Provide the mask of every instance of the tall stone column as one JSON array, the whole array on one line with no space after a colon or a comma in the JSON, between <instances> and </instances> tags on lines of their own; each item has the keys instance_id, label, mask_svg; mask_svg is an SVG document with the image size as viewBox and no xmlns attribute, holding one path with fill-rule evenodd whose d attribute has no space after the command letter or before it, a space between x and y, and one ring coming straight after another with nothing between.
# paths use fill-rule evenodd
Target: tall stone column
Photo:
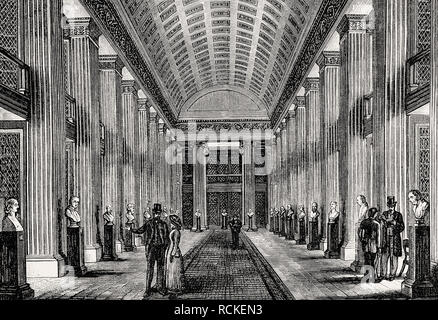
<instances>
[{"instance_id":1,"label":"tall stone column","mask_svg":"<svg viewBox=\"0 0 438 320\"><path fill-rule=\"evenodd\" d=\"M148 161L148 150L150 145L149 140L150 114L150 110L147 99L138 99L138 125L139 127L138 132L139 136L138 141L139 150L138 148L139 166L139 176L138 176L140 188L139 191L139 198L138 211L140 215L139 219L139 223L143 225L144 219L144 215L143 214L148 206L149 196L148 175L150 163Z\"/></svg>"},{"instance_id":2,"label":"tall stone column","mask_svg":"<svg viewBox=\"0 0 438 320\"><path fill-rule=\"evenodd\" d=\"M325 229L328 223L328 209L331 201L339 202L339 168L338 164L339 158L337 131L339 117L340 97L340 53L335 51L325 51L319 56L318 63L320 70L320 88L321 118L322 122L321 129L323 145L322 151L321 184L321 202L325 209L325 213L323 219L324 224L323 233L324 237L323 239L324 251L327 251L326 233Z\"/></svg>"},{"instance_id":3,"label":"tall stone column","mask_svg":"<svg viewBox=\"0 0 438 320\"><path fill-rule=\"evenodd\" d=\"M306 122L307 131L308 163L308 190L306 207L310 208L313 202L317 202L319 206L322 206L321 201L321 152L322 143L320 138L321 122L321 117L320 94L319 90L320 86L320 78L307 78L304 84L306 101L306 109L307 113Z\"/></svg>"},{"instance_id":4,"label":"tall stone column","mask_svg":"<svg viewBox=\"0 0 438 320\"><path fill-rule=\"evenodd\" d=\"M295 103L297 107L296 124L297 122L297 135L296 133L297 141L297 153L298 157L297 161L298 165L298 177L297 181L298 187L298 201L297 206L304 205L306 208L307 196L307 185L308 181L307 176L307 141L306 118L306 105L304 97L297 97Z\"/></svg>"},{"instance_id":5,"label":"tall stone column","mask_svg":"<svg viewBox=\"0 0 438 320\"><path fill-rule=\"evenodd\" d=\"M150 121L149 132L150 140L149 153L150 173L149 172L150 180L150 198L152 205L159 202L158 193L158 181L159 177L158 172L159 168L158 143L158 122L159 120L158 115L154 108L150 107Z\"/></svg>"},{"instance_id":6,"label":"tall stone column","mask_svg":"<svg viewBox=\"0 0 438 320\"><path fill-rule=\"evenodd\" d=\"M359 195L366 195L366 142L363 136L363 121L365 113L365 105L364 98L369 92L368 68L369 58L367 54L368 39L367 28L367 15L345 15L337 29L340 35L341 65L341 115L340 119L341 141L341 155L339 163L339 174L347 180L340 185L340 193L345 207L341 209L345 212L345 223L346 231L344 244L341 251L341 258L345 260L359 260L358 251L359 246L358 239L359 209L356 202Z\"/></svg>"},{"instance_id":7,"label":"tall stone column","mask_svg":"<svg viewBox=\"0 0 438 320\"><path fill-rule=\"evenodd\" d=\"M438 182L438 103L438 47L432 44L438 43L438 17L436 14L432 14L432 24L431 33L432 37L431 56L431 92L430 115L430 128L431 138L430 147L431 157L430 161L431 165L431 175L430 179L431 183L430 188L430 231L431 247L430 251L432 264L437 265L438 263ZM436 13L438 9L438 0L432 0L432 8L431 12Z\"/></svg>"},{"instance_id":8,"label":"tall stone column","mask_svg":"<svg viewBox=\"0 0 438 320\"><path fill-rule=\"evenodd\" d=\"M282 169L281 165L282 161L282 155L281 151L282 149L282 145L281 128L279 128L276 133L277 140L276 149L276 172L275 176L276 188L275 196L278 210L283 204L281 195L282 193Z\"/></svg>"},{"instance_id":9,"label":"tall stone column","mask_svg":"<svg viewBox=\"0 0 438 320\"><path fill-rule=\"evenodd\" d=\"M274 198L275 192L275 174L276 166L275 168L276 160L276 138L274 133L267 142L266 147L266 151L268 162L268 168L269 176L268 174L269 192L269 210L271 210L271 208L276 208L275 197Z\"/></svg>"},{"instance_id":10,"label":"tall stone column","mask_svg":"<svg viewBox=\"0 0 438 320\"><path fill-rule=\"evenodd\" d=\"M118 55L100 55L100 62L101 92L101 111L102 122L105 128L105 154L103 159L102 192L103 211L107 206L111 206L115 217L116 243L117 252L121 253L120 222L120 213L124 211L122 196L122 169L121 171L122 160L120 156L121 152L121 142L120 135L122 128L120 124L123 117L122 102L122 72L123 65Z\"/></svg>"},{"instance_id":11,"label":"tall stone column","mask_svg":"<svg viewBox=\"0 0 438 320\"><path fill-rule=\"evenodd\" d=\"M196 230L196 218L195 214L196 210L200 210L201 214L201 227L206 230L207 226L207 211L206 199L207 195L206 191L207 183L206 169L207 159L205 154L206 150L204 144L198 142L193 149L193 157L194 161L193 170L193 187L194 191L193 198L194 208L194 213L193 219L194 223L193 230Z\"/></svg>"},{"instance_id":12,"label":"tall stone column","mask_svg":"<svg viewBox=\"0 0 438 320\"><path fill-rule=\"evenodd\" d=\"M243 193L244 199L243 218L242 222L246 225L247 221L247 214L250 208L254 212L256 212L255 203L255 166L253 156L253 146L251 140L243 140L243 151L244 149L243 158L243 164L244 162L243 171L244 176L243 183Z\"/></svg>"},{"instance_id":13,"label":"tall stone column","mask_svg":"<svg viewBox=\"0 0 438 320\"><path fill-rule=\"evenodd\" d=\"M125 213L127 205L131 203L135 205L135 215L137 223L142 213L139 212L139 200L137 183L138 179L137 161L138 147L138 84L133 80L122 80L122 99L123 115L121 123L122 129L121 135L122 143L122 180L123 188L122 197L124 209L123 214L123 219L122 223L126 223Z\"/></svg>"},{"instance_id":14,"label":"tall stone column","mask_svg":"<svg viewBox=\"0 0 438 320\"><path fill-rule=\"evenodd\" d=\"M64 89L62 52L63 40L61 26L62 8L62 0L30 0L25 2L24 9L24 14L27 18L24 31L25 39L24 43L25 47L24 60L31 68L30 80L34 85L32 109L28 129L28 156L27 191L28 197L27 212L23 212L23 225L26 231L27 249L26 271L28 277L59 277L65 274L65 262L59 254L59 241L57 229L58 220L66 205L63 200L65 192L64 187L65 165L64 161L65 145L65 130Z\"/></svg>"},{"instance_id":15,"label":"tall stone column","mask_svg":"<svg viewBox=\"0 0 438 320\"><path fill-rule=\"evenodd\" d=\"M375 172L374 189L380 198L378 203L382 210L386 209L386 196L395 196L398 203L397 209L402 213L406 223L408 208L406 199L408 190L406 185L407 177L407 117L405 109L406 82L407 39L409 30L407 30L408 6L408 0L392 0L382 1L374 0L375 19L375 44L376 78L374 91L375 99L373 114L374 162ZM402 236L406 236L406 229Z\"/></svg>"},{"instance_id":16,"label":"tall stone column","mask_svg":"<svg viewBox=\"0 0 438 320\"><path fill-rule=\"evenodd\" d=\"M165 123L160 120L158 127L158 136L157 143L158 155L157 169L158 175L158 197L159 203L161 203L163 207L169 205L166 203L165 190L165 186L166 166L164 158L164 152L166 144L165 138L167 129Z\"/></svg>"},{"instance_id":17,"label":"tall stone column","mask_svg":"<svg viewBox=\"0 0 438 320\"><path fill-rule=\"evenodd\" d=\"M82 226L84 230L85 254L85 262L98 262L101 257L101 248L97 241L98 228L96 214L102 210L101 198L102 192L100 141L101 136L100 121L100 84L98 42L100 32L97 26L91 18L74 18L67 21L70 27L71 46L72 82L72 94L76 100L78 111L77 124L78 183L80 202L80 213L82 217Z\"/></svg>"},{"instance_id":18,"label":"tall stone column","mask_svg":"<svg viewBox=\"0 0 438 320\"><path fill-rule=\"evenodd\" d=\"M298 192L298 179L297 146L297 124L296 109L292 110L294 111L289 111L288 133L287 135L289 154L288 152L289 162L288 166L289 170L288 180L289 178L288 189L289 195L288 200L291 205L295 211L297 210Z\"/></svg>"},{"instance_id":19,"label":"tall stone column","mask_svg":"<svg viewBox=\"0 0 438 320\"><path fill-rule=\"evenodd\" d=\"M282 205L286 208L289 203L288 182L288 151L288 142L287 119L281 124L281 144L282 142L281 151L281 180L282 190L280 194Z\"/></svg>"}]
</instances>

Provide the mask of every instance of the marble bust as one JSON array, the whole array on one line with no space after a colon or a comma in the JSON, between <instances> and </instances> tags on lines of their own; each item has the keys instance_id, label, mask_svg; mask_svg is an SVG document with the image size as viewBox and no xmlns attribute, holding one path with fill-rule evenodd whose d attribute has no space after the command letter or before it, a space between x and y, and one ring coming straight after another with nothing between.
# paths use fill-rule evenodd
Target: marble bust
<instances>
[{"instance_id":1,"label":"marble bust","mask_svg":"<svg viewBox=\"0 0 438 320\"><path fill-rule=\"evenodd\" d=\"M249 216L247 217L253 217L255 213L251 210L253 209L249 209L249 211L247 215Z\"/></svg>"},{"instance_id":2,"label":"marble bust","mask_svg":"<svg viewBox=\"0 0 438 320\"><path fill-rule=\"evenodd\" d=\"M306 214L304 206L300 206L300 210L298 216L298 217L300 220L304 220L306 218Z\"/></svg>"},{"instance_id":3,"label":"marble bust","mask_svg":"<svg viewBox=\"0 0 438 320\"><path fill-rule=\"evenodd\" d=\"M319 217L320 213L318 210L318 205L315 201L312 205L311 212L309 214L309 219L312 223L313 222L317 221L318 217Z\"/></svg>"},{"instance_id":4,"label":"marble bust","mask_svg":"<svg viewBox=\"0 0 438 320\"><path fill-rule=\"evenodd\" d=\"M429 221L425 221L428 219L429 213L429 204L423 197L420 191L416 190L411 190L413 191L410 191L408 196L409 200L412 205L412 210L414 215L415 221L417 225L423 225L427 223Z\"/></svg>"},{"instance_id":5,"label":"marble bust","mask_svg":"<svg viewBox=\"0 0 438 320\"><path fill-rule=\"evenodd\" d=\"M228 214L225 209L224 209L221 214L222 214L223 217L226 217Z\"/></svg>"},{"instance_id":6,"label":"marble bust","mask_svg":"<svg viewBox=\"0 0 438 320\"><path fill-rule=\"evenodd\" d=\"M200 218L201 217L201 213L199 209L197 211L196 209L195 216Z\"/></svg>"},{"instance_id":7,"label":"marble bust","mask_svg":"<svg viewBox=\"0 0 438 320\"><path fill-rule=\"evenodd\" d=\"M107 206L106 209L106 210L103 216L105 223L105 225L112 226L110 225L114 225L114 220L115 218L113 213L111 209L111 206Z\"/></svg>"},{"instance_id":8,"label":"marble bust","mask_svg":"<svg viewBox=\"0 0 438 320\"><path fill-rule=\"evenodd\" d=\"M359 195L357 198L357 203L359 206L358 217L358 221L360 222L368 218L368 210L369 208L366 197L362 195Z\"/></svg>"},{"instance_id":9,"label":"marble bust","mask_svg":"<svg viewBox=\"0 0 438 320\"><path fill-rule=\"evenodd\" d=\"M127 224L131 224L135 223L134 209L135 207L133 203L127 205L127 213L126 211Z\"/></svg>"},{"instance_id":10,"label":"marble bust","mask_svg":"<svg viewBox=\"0 0 438 320\"><path fill-rule=\"evenodd\" d=\"M79 197L78 197L73 196L70 200L70 204L67 208L65 212L65 214L67 218L67 222L68 222L67 226L71 228L76 228L80 227L81 217L78 211L79 201L80 201Z\"/></svg>"},{"instance_id":11,"label":"marble bust","mask_svg":"<svg viewBox=\"0 0 438 320\"><path fill-rule=\"evenodd\" d=\"M150 220L152 217L151 212L151 208L149 207L147 207L145 212L144 213L144 219L146 220Z\"/></svg>"},{"instance_id":12,"label":"marble bust","mask_svg":"<svg viewBox=\"0 0 438 320\"><path fill-rule=\"evenodd\" d=\"M337 209L337 202L333 201L330 204L330 209L328 219L329 217L329 223L334 223L338 217L339 217L340 213Z\"/></svg>"},{"instance_id":13,"label":"marble bust","mask_svg":"<svg viewBox=\"0 0 438 320\"><path fill-rule=\"evenodd\" d=\"M5 216L2 222L2 231L5 232L17 232L24 231L22 226L19 220L17 219L16 214L19 208L19 204L17 200L15 199L11 199L5 202Z\"/></svg>"}]
</instances>

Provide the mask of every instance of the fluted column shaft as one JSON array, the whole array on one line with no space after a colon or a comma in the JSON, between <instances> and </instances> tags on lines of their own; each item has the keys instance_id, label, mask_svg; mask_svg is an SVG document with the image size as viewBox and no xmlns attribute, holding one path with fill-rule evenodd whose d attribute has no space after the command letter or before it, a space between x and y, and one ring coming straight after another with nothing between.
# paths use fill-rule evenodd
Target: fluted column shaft
<instances>
[{"instance_id":1,"label":"fluted column shaft","mask_svg":"<svg viewBox=\"0 0 438 320\"><path fill-rule=\"evenodd\" d=\"M321 128L323 147L322 151L323 153L321 158L323 161L321 169L321 188L322 192L321 197L322 206L324 206L324 212L327 213L331 201L339 202L339 145L337 136L340 105L340 52L326 51L321 54L318 60L318 64L320 68L320 95L322 124ZM328 224L328 216L326 213L323 217L324 227ZM327 235L324 230L323 235ZM328 248L324 246L324 251Z\"/></svg>"},{"instance_id":2,"label":"fluted column shaft","mask_svg":"<svg viewBox=\"0 0 438 320\"><path fill-rule=\"evenodd\" d=\"M276 190L275 194L277 207L279 208L283 205L282 200L282 165L281 167L282 159L282 142L281 131L278 131L276 135L277 135L276 154L276 180L275 178L276 184Z\"/></svg>"},{"instance_id":3,"label":"fluted column shaft","mask_svg":"<svg viewBox=\"0 0 438 320\"><path fill-rule=\"evenodd\" d=\"M121 91L122 73L121 75L123 65L120 59L117 55L100 55L100 62L101 94L101 111L102 122L105 128L105 154L103 159L102 178L102 195L103 211L108 205L112 208L115 218L116 241L120 242L120 213L124 211L122 196L122 191L121 148L120 134L122 130L121 124L121 120L123 116L122 103L122 95Z\"/></svg>"},{"instance_id":4,"label":"fluted column shaft","mask_svg":"<svg viewBox=\"0 0 438 320\"><path fill-rule=\"evenodd\" d=\"M297 126L297 149L298 161L297 159L298 167L298 206L302 205L306 206L307 198L307 181L308 183L307 174L307 144L306 115L306 106L304 97L297 97L297 114L296 118Z\"/></svg>"},{"instance_id":5,"label":"fluted column shaft","mask_svg":"<svg viewBox=\"0 0 438 320\"><path fill-rule=\"evenodd\" d=\"M375 0L374 5L376 20L375 42L376 68L377 77L375 83L375 100L373 114L373 134L375 150L374 155L375 171L374 190L376 190L376 200L382 209L386 208L386 196L395 196L398 203L397 209L403 214L405 221L408 210L406 198L407 194L407 124L407 118L405 110L406 80L407 38L408 32L407 28L408 6L408 0L393 0L381 1ZM407 233L405 229L403 236Z\"/></svg>"},{"instance_id":6,"label":"fluted column shaft","mask_svg":"<svg viewBox=\"0 0 438 320\"><path fill-rule=\"evenodd\" d=\"M138 131L139 137L138 142L139 150L138 148L139 166L139 187L140 185L139 194L139 200L138 209L140 215L139 220L140 224L142 224L144 215L142 214L145 212L148 205L149 195L148 177L149 167L148 157L149 139L150 113L150 109L148 105L147 99L138 99L138 124L139 128Z\"/></svg>"},{"instance_id":7,"label":"fluted column shaft","mask_svg":"<svg viewBox=\"0 0 438 320\"><path fill-rule=\"evenodd\" d=\"M281 202L284 207L287 207L289 194L288 196L288 174L287 176L288 168L288 156L289 158L288 151L289 153L288 148L287 122L282 123L281 136L281 142L282 146L281 147L281 185L282 187L280 195L281 197Z\"/></svg>"},{"instance_id":8,"label":"fluted column shaft","mask_svg":"<svg viewBox=\"0 0 438 320\"><path fill-rule=\"evenodd\" d=\"M78 110L77 127L78 185L80 201L80 213L82 217L82 226L84 230L85 250L85 262L97 262L101 256L101 249L97 242L97 233L98 229L96 217L96 213L102 209L101 198L102 192L100 141L101 136L100 129L100 79L99 68L98 37L100 33L97 27L91 18L76 18L68 20L70 28L72 67L72 94L76 100Z\"/></svg>"},{"instance_id":9,"label":"fluted column shaft","mask_svg":"<svg viewBox=\"0 0 438 320\"><path fill-rule=\"evenodd\" d=\"M253 159L253 146L251 140L243 140L243 147L244 151L243 155L244 171L244 184L243 188L244 192L244 200L243 219L242 221L245 225L247 222L247 214L250 208L254 212L256 212L255 203L255 165Z\"/></svg>"},{"instance_id":10,"label":"fluted column shaft","mask_svg":"<svg viewBox=\"0 0 438 320\"><path fill-rule=\"evenodd\" d=\"M321 148L322 146L320 133L321 127L321 117L320 94L319 89L320 87L319 78L307 78L304 84L306 92L306 110L307 114L306 121L307 132L308 162L308 185L307 202L305 205L310 208L313 202L317 202L321 207L321 183L320 179L321 175Z\"/></svg>"},{"instance_id":11,"label":"fluted column shaft","mask_svg":"<svg viewBox=\"0 0 438 320\"><path fill-rule=\"evenodd\" d=\"M438 0L432 0L432 8L431 12L436 14L432 14L432 26L431 33L432 37L431 56L431 93L430 116L430 123L431 141L430 145L431 159L431 168L430 203L430 232L431 246L430 250L431 256L431 260L434 265L438 264L438 181L438 48L435 43L438 43L438 17L436 13L438 10Z\"/></svg>"},{"instance_id":12,"label":"fluted column shaft","mask_svg":"<svg viewBox=\"0 0 438 320\"><path fill-rule=\"evenodd\" d=\"M197 143L193 148L193 157L194 161L193 170L193 188L194 192L193 197L193 202L194 206L193 211L193 224L194 222L193 228L196 229L196 223L197 219L195 215L196 210L200 210L201 214L201 227L206 228L207 226L207 211L206 213L207 206L206 202L207 194L206 190L207 188L207 184L206 169L207 159L204 153L204 145Z\"/></svg>"},{"instance_id":13,"label":"fluted column shaft","mask_svg":"<svg viewBox=\"0 0 438 320\"><path fill-rule=\"evenodd\" d=\"M345 241L341 253L342 259L349 260L355 259L357 244L357 224L359 220L359 209L356 202L359 195L366 195L366 142L363 136L363 121L365 114L364 105L364 96L369 93L368 65L369 59L367 55L368 37L366 26L366 15L345 15L337 30L340 34L341 60L341 110L340 127L342 138L341 155L339 163L339 174L346 179L346 183L341 184L340 194L345 205L342 209L345 213L345 224L346 228Z\"/></svg>"},{"instance_id":14,"label":"fluted column shaft","mask_svg":"<svg viewBox=\"0 0 438 320\"><path fill-rule=\"evenodd\" d=\"M275 198L274 199L275 189L275 178L276 150L276 140L275 135L271 135L273 136L268 140L267 139L266 148L266 153L268 161L268 170L269 176L268 174L269 191L268 189L269 195L269 210L276 207Z\"/></svg>"},{"instance_id":15,"label":"fluted column shaft","mask_svg":"<svg viewBox=\"0 0 438 320\"><path fill-rule=\"evenodd\" d=\"M138 178L137 162L138 146L138 86L136 82L132 80L122 80L122 104L123 108L122 127L121 138L122 136L122 153L123 191L122 196L124 208L125 213L128 204L135 204L135 215L137 223L141 214L139 209Z\"/></svg>"},{"instance_id":16,"label":"fluted column shaft","mask_svg":"<svg viewBox=\"0 0 438 320\"><path fill-rule=\"evenodd\" d=\"M289 164L288 166L289 170L288 174L289 184L288 191L289 195L288 200L288 204L292 204L294 211L296 208L298 197L298 178L297 139L297 128L296 130L297 123L296 110L289 112L288 133L289 153L288 151L289 159Z\"/></svg>"},{"instance_id":17,"label":"fluted column shaft","mask_svg":"<svg viewBox=\"0 0 438 320\"><path fill-rule=\"evenodd\" d=\"M149 134L150 138L149 155L149 162L151 166L150 169L150 198L152 205L159 202L158 195L158 181L159 177L158 173L159 167L158 159L159 161L158 152L158 116L155 110L151 109L150 114L150 121Z\"/></svg>"},{"instance_id":18,"label":"fluted column shaft","mask_svg":"<svg viewBox=\"0 0 438 320\"><path fill-rule=\"evenodd\" d=\"M65 165L63 156L65 152L65 124L63 62L61 53L63 42L61 26L62 6L62 0L30 0L25 2L24 9L24 14L27 18L25 25L25 49L24 60L31 68L31 81L34 85L33 96L33 103L31 107L28 137L28 154L27 191L28 197L27 212L23 211L23 224L27 232L27 276L58 277L64 274L64 260L58 255L59 241L57 231L57 224L62 216L65 205L64 196Z\"/></svg>"},{"instance_id":19,"label":"fluted column shaft","mask_svg":"<svg viewBox=\"0 0 438 320\"><path fill-rule=\"evenodd\" d=\"M158 168L158 196L159 203L160 203L164 206L169 206L166 202L165 186L166 176L166 165L164 157L164 154L166 146L166 138L165 140L166 132L166 127L164 123L159 123L158 134L158 160L157 164Z\"/></svg>"}]
</instances>

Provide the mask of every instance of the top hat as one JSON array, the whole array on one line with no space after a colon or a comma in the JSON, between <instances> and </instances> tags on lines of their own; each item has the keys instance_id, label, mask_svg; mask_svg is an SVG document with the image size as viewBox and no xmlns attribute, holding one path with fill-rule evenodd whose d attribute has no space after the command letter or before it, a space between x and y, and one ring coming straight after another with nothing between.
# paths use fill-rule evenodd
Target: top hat
<instances>
[{"instance_id":1,"label":"top hat","mask_svg":"<svg viewBox=\"0 0 438 320\"><path fill-rule=\"evenodd\" d=\"M395 197L393 196L388 196L387 199L387 205L389 206L398 204L397 203L397 201L395 201Z\"/></svg>"},{"instance_id":2,"label":"top hat","mask_svg":"<svg viewBox=\"0 0 438 320\"><path fill-rule=\"evenodd\" d=\"M161 204L154 204L153 212L156 213L162 213L162 209Z\"/></svg>"}]
</instances>

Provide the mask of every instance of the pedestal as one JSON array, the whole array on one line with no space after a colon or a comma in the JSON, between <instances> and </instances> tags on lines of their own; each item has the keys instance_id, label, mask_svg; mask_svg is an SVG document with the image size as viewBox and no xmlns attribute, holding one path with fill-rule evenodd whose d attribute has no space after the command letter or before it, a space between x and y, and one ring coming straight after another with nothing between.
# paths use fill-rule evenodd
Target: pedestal
<instances>
[{"instance_id":1,"label":"pedestal","mask_svg":"<svg viewBox=\"0 0 438 320\"><path fill-rule=\"evenodd\" d=\"M124 246L124 251L127 252L134 252L135 250L135 236L132 232L131 229L135 228L134 227L134 223L126 223L124 233L124 240L125 238Z\"/></svg>"},{"instance_id":2,"label":"pedestal","mask_svg":"<svg viewBox=\"0 0 438 320\"><path fill-rule=\"evenodd\" d=\"M0 263L0 300L19 300L30 299L34 297L34 292L27 283L26 276L26 254L24 237L24 233L22 232L0 232L0 254L1 258Z\"/></svg>"},{"instance_id":3,"label":"pedestal","mask_svg":"<svg viewBox=\"0 0 438 320\"><path fill-rule=\"evenodd\" d=\"M361 272L361 269L364 264L365 256L364 258L364 253L362 249L362 246L360 242L359 231L360 233L360 227L361 221L359 221L356 225L355 231L356 233L356 238L355 236L356 242L356 248L355 259L350 266L350 270L357 272Z\"/></svg>"},{"instance_id":4,"label":"pedestal","mask_svg":"<svg viewBox=\"0 0 438 320\"><path fill-rule=\"evenodd\" d=\"M280 221L281 223L280 233L280 237L286 237L286 220L283 216Z\"/></svg>"},{"instance_id":5,"label":"pedestal","mask_svg":"<svg viewBox=\"0 0 438 320\"><path fill-rule=\"evenodd\" d=\"M430 227L423 225L409 226L409 237L410 241L409 252L410 257L409 266L409 270L407 276L402 284L402 294L406 295L413 299L418 298L435 297L437 296L437 292L432 283L430 277Z\"/></svg>"},{"instance_id":6,"label":"pedestal","mask_svg":"<svg viewBox=\"0 0 438 320\"><path fill-rule=\"evenodd\" d=\"M104 242L103 255L102 260L105 261L112 261L117 260L116 249L114 233L114 225L105 225L104 228Z\"/></svg>"},{"instance_id":7,"label":"pedestal","mask_svg":"<svg viewBox=\"0 0 438 320\"><path fill-rule=\"evenodd\" d=\"M339 227L338 222L329 222L327 228L327 243L328 249L324 252L324 257L328 259L338 259L340 258L339 241Z\"/></svg>"},{"instance_id":8,"label":"pedestal","mask_svg":"<svg viewBox=\"0 0 438 320\"><path fill-rule=\"evenodd\" d=\"M67 252L68 264L74 268L76 276L83 276L87 271L84 263L85 259L84 246L84 238L83 231L81 227L77 227L73 228L67 228Z\"/></svg>"},{"instance_id":9,"label":"pedestal","mask_svg":"<svg viewBox=\"0 0 438 320\"><path fill-rule=\"evenodd\" d=\"M309 222L309 242L307 246L307 249L311 251L316 250L320 250L320 243L318 229L318 221L311 221L313 222Z\"/></svg>"},{"instance_id":10,"label":"pedestal","mask_svg":"<svg viewBox=\"0 0 438 320\"><path fill-rule=\"evenodd\" d=\"M270 232L274 232L274 219L271 215L269 223L269 230Z\"/></svg>"},{"instance_id":11,"label":"pedestal","mask_svg":"<svg viewBox=\"0 0 438 320\"><path fill-rule=\"evenodd\" d=\"M279 226L279 218L280 217L276 216L274 218L274 234L278 235L280 231Z\"/></svg>"},{"instance_id":12,"label":"pedestal","mask_svg":"<svg viewBox=\"0 0 438 320\"><path fill-rule=\"evenodd\" d=\"M195 232L203 232L201 225L201 219L200 217L196 217L196 225Z\"/></svg>"},{"instance_id":13,"label":"pedestal","mask_svg":"<svg viewBox=\"0 0 438 320\"><path fill-rule=\"evenodd\" d=\"M298 222L298 237L297 244L300 245L305 245L306 243L306 232L305 219L300 219Z\"/></svg>"}]
</instances>

